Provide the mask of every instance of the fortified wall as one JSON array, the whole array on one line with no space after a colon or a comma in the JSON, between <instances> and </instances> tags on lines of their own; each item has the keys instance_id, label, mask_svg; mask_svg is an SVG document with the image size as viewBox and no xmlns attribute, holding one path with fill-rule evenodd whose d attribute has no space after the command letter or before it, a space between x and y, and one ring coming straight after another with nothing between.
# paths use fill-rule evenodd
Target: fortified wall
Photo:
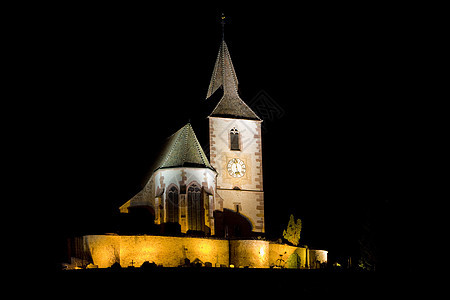
<instances>
[{"instance_id":1,"label":"fortified wall","mask_svg":"<svg viewBox=\"0 0 450 300\"><path fill-rule=\"evenodd\" d=\"M273 267L302 268L318 268L327 261L327 251L321 250L313 250L301 247L297 247L261 240L232 240L209 238L177 237L142 235L89 235L77 238L78 249L73 254L85 263L92 263L100 268L106 268L117 262L123 267L134 266L139 267L146 261L152 262L165 267L177 267L184 264L186 258L193 262L209 263L211 267L242 267L265 268Z\"/></svg>"}]
</instances>

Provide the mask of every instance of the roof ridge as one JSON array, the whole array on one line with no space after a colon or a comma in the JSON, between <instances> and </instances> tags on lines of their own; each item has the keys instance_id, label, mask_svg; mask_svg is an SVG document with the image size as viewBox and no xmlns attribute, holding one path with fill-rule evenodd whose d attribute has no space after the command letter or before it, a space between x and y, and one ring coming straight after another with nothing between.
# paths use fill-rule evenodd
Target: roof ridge
<instances>
[{"instance_id":1,"label":"roof ridge","mask_svg":"<svg viewBox=\"0 0 450 300\"><path fill-rule=\"evenodd\" d=\"M167 138L169 144L171 142L169 141L173 138L175 139L169 150L164 159L161 163L157 168L159 168L163 165L165 165L170 156L173 151L174 148L178 141L178 137L175 135L179 134L180 129L173 134Z\"/></svg>"},{"instance_id":2,"label":"roof ridge","mask_svg":"<svg viewBox=\"0 0 450 300\"><path fill-rule=\"evenodd\" d=\"M186 151L188 147L188 130L186 128L187 125L186 125L181 129L183 129L184 139L184 148L182 161L182 165L183 167L186 161L187 151Z\"/></svg>"}]
</instances>

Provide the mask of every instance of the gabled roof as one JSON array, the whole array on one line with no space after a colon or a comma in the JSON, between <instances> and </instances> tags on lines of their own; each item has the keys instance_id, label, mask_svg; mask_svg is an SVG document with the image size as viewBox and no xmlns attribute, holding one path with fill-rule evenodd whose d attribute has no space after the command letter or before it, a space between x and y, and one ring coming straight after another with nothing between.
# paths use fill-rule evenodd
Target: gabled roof
<instances>
[{"instance_id":1,"label":"gabled roof","mask_svg":"<svg viewBox=\"0 0 450 300\"><path fill-rule=\"evenodd\" d=\"M211 79L208 90L207 97L208 98L220 87L222 87L224 92L223 96L209 117L223 117L244 119L257 120L261 120L241 98L238 93L238 80L233 66L228 48L224 40L222 41L216 61Z\"/></svg>"},{"instance_id":2,"label":"gabled roof","mask_svg":"<svg viewBox=\"0 0 450 300\"><path fill-rule=\"evenodd\" d=\"M166 143L163 148L158 160L154 166L153 171L164 168L183 167L197 167L214 169L210 164L204 152L199 143L190 123L188 123L167 139Z\"/></svg>"}]
</instances>

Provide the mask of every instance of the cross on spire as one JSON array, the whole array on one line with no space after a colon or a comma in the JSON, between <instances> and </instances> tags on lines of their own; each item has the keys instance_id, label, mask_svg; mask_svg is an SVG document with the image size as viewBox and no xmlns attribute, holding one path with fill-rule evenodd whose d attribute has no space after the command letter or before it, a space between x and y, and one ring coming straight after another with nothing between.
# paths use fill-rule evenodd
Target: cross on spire
<instances>
[{"instance_id":1,"label":"cross on spire","mask_svg":"<svg viewBox=\"0 0 450 300\"><path fill-rule=\"evenodd\" d=\"M222 33L222 40L224 40L224 29L225 25L226 21L225 23L225 18L226 18L223 12L221 13L221 17Z\"/></svg>"}]
</instances>

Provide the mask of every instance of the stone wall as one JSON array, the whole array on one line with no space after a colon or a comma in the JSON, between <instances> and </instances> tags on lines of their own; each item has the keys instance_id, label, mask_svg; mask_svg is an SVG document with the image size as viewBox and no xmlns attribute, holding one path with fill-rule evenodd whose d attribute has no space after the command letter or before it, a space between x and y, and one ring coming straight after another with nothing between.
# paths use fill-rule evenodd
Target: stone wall
<instances>
[{"instance_id":1,"label":"stone wall","mask_svg":"<svg viewBox=\"0 0 450 300\"><path fill-rule=\"evenodd\" d=\"M176 267L183 264L186 257L192 262L199 259L202 263L209 262L213 265L228 265L229 258L228 253L228 242L224 240L200 238L178 237L154 236L120 236L120 258L122 266L127 266L131 264L131 261L135 262L138 267L145 261L149 261L167 267Z\"/></svg>"},{"instance_id":2,"label":"stone wall","mask_svg":"<svg viewBox=\"0 0 450 300\"><path fill-rule=\"evenodd\" d=\"M232 265L240 267L267 268L277 266L292 268L308 268L307 252L315 251L308 255L314 260L326 261L328 252L321 250L310 250L301 247L297 247L260 240L231 240L208 238L177 237L142 235L127 236L111 235L89 235L83 237L85 257L88 262L92 262L100 268L107 268L117 261L124 267L133 265L139 267L145 261L154 262L165 267L176 267L182 265L186 257L192 262L198 260L204 263L208 262L215 267Z\"/></svg>"},{"instance_id":3,"label":"stone wall","mask_svg":"<svg viewBox=\"0 0 450 300\"><path fill-rule=\"evenodd\" d=\"M237 267L242 267L267 268L269 267L269 244L267 241L259 240L231 240L230 242L231 264Z\"/></svg>"},{"instance_id":4,"label":"stone wall","mask_svg":"<svg viewBox=\"0 0 450 300\"><path fill-rule=\"evenodd\" d=\"M269 260L269 265L272 266L290 268L308 268L307 260L306 255L307 257L307 250L306 248L290 246L290 245L274 243L270 243Z\"/></svg>"},{"instance_id":5,"label":"stone wall","mask_svg":"<svg viewBox=\"0 0 450 300\"><path fill-rule=\"evenodd\" d=\"M83 237L84 243L84 250L86 254L84 257L89 261L102 268L108 267L116 262L120 262L120 236L112 235L89 235Z\"/></svg>"},{"instance_id":6,"label":"stone wall","mask_svg":"<svg viewBox=\"0 0 450 300\"><path fill-rule=\"evenodd\" d=\"M204 263L209 261L214 266L229 265L229 248L227 240L207 238L174 237L142 235L127 236L109 235L90 235L84 236L85 244L86 257L101 268L109 267L116 261L120 263L122 267L132 266L130 265L139 266L145 261L149 261L167 267L176 267L183 264L186 257L192 262L197 259Z\"/></svg>"},{"instance_id":7,"label":"stone wall","mask_svg":"<svg viewBox=\"0 0 450 300\"><path fill-rule=\"evenodd\" d=\"M312 250L312 248L309 252L309 259L310 267L313 268L321 268L324 263L327 263L327 257L328 251L322 250Z\"/></svg>"}]
</instances>

